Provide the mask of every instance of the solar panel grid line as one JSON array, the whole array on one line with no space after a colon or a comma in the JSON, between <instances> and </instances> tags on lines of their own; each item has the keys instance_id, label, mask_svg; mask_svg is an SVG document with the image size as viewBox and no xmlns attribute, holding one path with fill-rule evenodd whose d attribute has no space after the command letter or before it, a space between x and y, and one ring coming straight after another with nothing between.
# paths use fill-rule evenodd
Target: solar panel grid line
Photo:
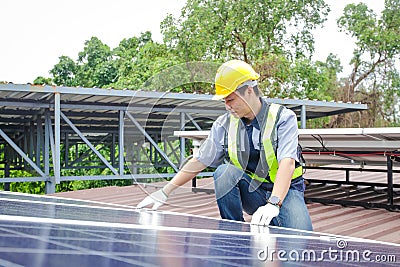
<instances>
[{"instance_id":1,"label":"solar panel grid line","mask_svg":"<svg viewBox=\"0 0 400 267\"><path fill-rule=\"evenodd\" d=\"M143 246L144 243L145 243L147 247L152 248L150 247L154 247L154 243L153 242L142 242L145 240L142 240L141 245ZM175 244L179 243L183 245L186 243L184 241L180 241L180 240L176 238L172 241L174 241L174 245ZM204 245L204 242L195 242L196 246L201 247L206 247L208 246ZM116 241L121 242L121 239L111 239L112 241ZM104 236L96 234L96 236L100 238L104 238ZM164 252L172 252L166 249L163 249ZM163 245L163 243L159 242L157 242L157 245ZM122 254L118 254L117 252L117 255L124 255ZM165 244L169 244L167 241ZM164 237L166 236L163 233ZM172 234L171 237L174 237ZM128 242L130 241L125 241ZM208 241L208 238L207 239Z\"/></svg>"},{"instance_id":2,"label":"solar panel grid line","mask_svg":"<svg viewBox=\"0 0 400 267\"><path fill-rule=\"evenodd\" d=\"M220 259L225 257L218 256L219 259L220 257ZM189 254L188 256L190 256ZM229 259L231 259L230 257ZM237 266L236 264L235 266ZM211 256L211 258L212 258L212 257Z\"/></svg>"},{"instance_id":3,"label":"solar panel grid line","mask_svg":"<svg viewBox=\"0 0 400 267\"><path fill-rule=\"evenodd\" d=\"M184 236L185 240L180 241L177 244L175 239L173 243L168 243L163 244L158 242L157 245L161 246L165 245L170 246L172 245L173 249L170 252L170 254L158 255L165 257L179 257L186 256L190 258L197 258L201 259L202 257L199 252L203 250L209 250L210 246L209 239L211 238L207 237L203 237L204 240L196 240L200 237L194 236ZM219 245L216 249L218 251L217 255L207 255L207 260L211 260L212 262L219 263L223 263L227 264L226 260L230 260L234 257L236 260L240 259L245 260L250 256L246 253L232 250L235 246L230 246L228 245L223 248ZM187 243L186 239L190 239L192 245L188 250L184 250ZM176 255L172 254L177 250L185 251L183 255ZM238 263L231 263L228 265L235 266L242 266ZM203 242L208 240L208 243Z\"/></svg>"},{"instance_id":4,"label":"solar panel grid line","mask_svg":"<svg viewBox=\"0 0 400 267\"><path fill-rule=\"evenodd\" d=\"M257 233L225 230L211 229L179 227L166 226L154 225L138 224L118 223L112 222L90 221L77 220L65 219L47 218L35 217L19 216L7 215L0 215L0 221L26 222L45 223L49 223L59 225L77 225L82 226L103 227L120 228L124 229L145 230L167 231L172 232L181 232L183 231L189 233L202 233L206 232L209 234L228 234L234 236L243 236L250 237L258 234ZM289 239L312 240L335 241L337 238L332 235L320 235L312 236L280 234L269 234L268 237L278 238L280 237ZM352 238L348 237L349 240L355 241L360 240L356 238Z\"/></svg>"},{"instance_id":5,"label":"solar panel grid line","mask_svg":"<svg viewBox=\"0 0 400 267\"><path fill-rule=\"evenodd\" d=\"M55 202L57 203L46 201L33 201L21 199L14 199L11 201L19 203L31 203L33 202L37 204L48 205L53 205L55 204L68 207L84 207L90 209L90 208L94 208L108 210L119 210L124 211L131 210L135 209L130 206L126 206L115 204L113 204L109 205L108 203L96 202L91 201L91 202L84 200L86 201L71 201L77 203L65 203ZM10 201L9 199L0 197L0 201ZM97 204L92 206L88 205L84 205L80 203L86 203L84 202L88 202L88 204ZM107 207L110 206L112 207Z\"/></svg>"},{"instance_id":6,"label":"solar panel grid line","mask_svg":"<svg viewBox=\"0 0 400 267\"><path fill-rule=\"evenodd\" d=\"M93 209L100 210L104 212L108 210L111 211L121 211L126 212L139 211L131 207L127 208L115 208L96 206L90 206L75 204L68 204L60 203L56 203L58 206L73 207L80 208ZM20 203L32 203L37 204L48 205L49 206L54 205L54 203L37 201L31 202L28 200L21 200L15 199L17 200L11 200L16 203L17 203L21 204L20 206L20 211L26 208L25 206ZM182 213L178 213L169 211L159 211L154 214L164 214L164 215L168 214L178 216L182 216ZM213 221L218 221L218 219L197 215L199 216L193 216L191 217L195 217ZM0 198L3 202L5 202L9 201L8 199L4 198ZM155 211L144 209L140 211L153 212ZM41 208L40 208L37 210L45 210ZM237 222L231 221L233 222L231 223L239 223ZM44 216L44 214L41 215ZM52 215L54 214L49 214Z\"/></svg>"},{"instance_id":7,"label":"solar panel grid line","mask_svg":"<svg viewBox=\"0 0 400 267\"><path fill-rule=\"evenodd\" d=\"M25 267L22 265L16 264L12 262L2 259L0 259L0 266L15 267Z\"/></svg>"},{"instance_id":8,"label":"solar panel grid line","mask_svg":"<svg viewBox=\"0 0 400 267\"><path fill-rule=\"evenodd\" d=\"M114 253L114 255L125 256L143 256L143 253L139 254L125 253L127 254L121 253ZM222 262L223 261L219 260L224 257L217 256L220 258L220 259L217 258L216 257L214 261L218 262ZM162 254L161 255L161 256L172 257L174 257L174 255L170 256L167 253L166 255ZM193 257L199 257L195 255L190 255L186 254L186 256ZM241 266L238 264L229 264L232 266ZM154 244L149 244L153 246L154 248ZM171 251L165 251L168 252L173 252ZM152 256L150 253L149 256ZM143 266L147 266L145 265L140 265ZM245 257L243 256L243 258L247 258ZM178 255L177 257L179 257Z\"/></svg>"},{"instance_id":9,"label":"solar panel grid line","mask_svg":"<svg viewBox=\"0 0 400 267\"><path fill-rule=\"evenodd\" d=\"M34 195L21 193L23 197L26 197L27 199L31 198L35 200L35 202L46 204L46 202L39 202L35 199L42 198L51 201L61 201L75 203L79 206L83 206L90 208L93 206L88 205L84 205L84 203L93 204L97 207L101 209L123 210L129 211L136 210L136 208L128 205L101 202L97 201L87 200L76 200L68 198L59 197L43 195ZM193 217L202 218L204 219L218 221L222 219L193 214L187 214L179 212L163 210L160 210L159 213L175 215L187 215ZM2 194L9 195L13 195L17 198L20 193L18 193L7 191L2 191L0 194L0 200L2 199L1 196ZM62 203L56 202L62 205L69 203ZM237 223L236 220L232 222Z\"/></svg>"},{"instance_id":10,"label":"solar panel grid line","mask_svg":"<svg viewBox=\"0 0 400 267\"><path fill-rule=\"evenodd\" d=\"M32 217L10 216L0 215L0 220L6 220L23 221L28 220L36 222L46 223L47 222L70 225L79 225L107 227L121 227L125 229L143 229L162 230L178 232L180 231L184 231L192 233L203 233L205 230L210 233L226 233L226 230L220 230L198 229L190 228L157 226L141 225L142 226L128 224L112 223L101 222L87 221L82 221L70 220ZM297 239L334 241L338 239L343 239L350 240L354 242L366 242L378 244L384 244L398 246L400 247L400 245L381 241L367 240L359 238L324 234L324 233L313 232L314 236L299 236L287 234L271 234L268 236L275 237L282 237L290 239ZM250 232L245 232L229 231L230 234L236 235L251 236L255 234ZM303 231L306 233L308 231Z\"/></svg>"},{"instance_id":11,"label":"solar panel grid line","mask_svg":"<svg viewBox=\"0 0 400 267\"><path fill-rule=\"evenodd\" d=\"M86 202L89 203L93 203L105 205L117 205L112 203L107 203L89 200L76 200L74 199L57 196L58 197L47 195L39 195L24 193L9 191L2 191L1 190L0 195L4 195L8 197L14 197L18 199L22 198L35 200L40 199L46 199L50 201L63 201L63 203L68 202L77 202L82 203Z\"/></svg>"},{"instance_id":12,"label":"solar panel grid line","mask_svg":"<svg viewBox=\"0 0 400 267\"><path fill-rule=\"evenodd\" d=\"M126 211L131 212L129 211L134 211L136 210L131 208L133 207L129 207L128 209L121 208L117 208L113 209L106 207L97 207L87 206L86 208L91 209L89 208L97 209L101 209L119 211ZM157 214L169 214L178 216L182 216L182 213L178 213L169 211L158 211ZM211 218L203 216L192 216L191 214L191 217L196 217L206 219L207 221L211 220L212 221L218 221L218 219L216 218ZM52 203L36 201L34 202L37 204L52 205ZM25 200L17 200L14 202L21 202L30 203L29 201ZM56 203L59 205L63 205L69 207L72 205L66 205L62 203ZM85 205L84 205L80 204L82 205L78 205L75 207L85 207ZM152 210L149 210L145 209L142 211L152 212ZM239 222L232 221L232 223L237 223ZM3 199L4 201L8 201L7 199ZM82 203L81 201L78 202Z\"/></svg>"},{"instance_id":13,"label":"solar panel grid line","mask_svg":"<svg viewBox=\"0 0 400 267\"><path fill-rule=\"evenodd\" d=\"M104 253L97 250L92 250L81 247L70 245L64 242L55 241L48 238L47 235L43 236L39 236L35 235L25 234L18 231L14 231L7 229L1 229L17 235L15 236L19 236L30 239L37 240L44 242L46 246L46 248L38 248L39 252L43 253L43 250L47 249L48 244L51 244L70 249L78 251L82 255L92 255L110 258L111 259L124 262L130 264L137 264L143 266L157 266L150 264L144 264L142 262L135 260L131 260L124 258L116 256L112 253ZM64 255L71 250L61 251L61 252L56 248L54 252L58 254L62 254ZM27 251L22 251L25 253ZM76 254L75 252L72 254Z\"/></svg>"}]
</instances>

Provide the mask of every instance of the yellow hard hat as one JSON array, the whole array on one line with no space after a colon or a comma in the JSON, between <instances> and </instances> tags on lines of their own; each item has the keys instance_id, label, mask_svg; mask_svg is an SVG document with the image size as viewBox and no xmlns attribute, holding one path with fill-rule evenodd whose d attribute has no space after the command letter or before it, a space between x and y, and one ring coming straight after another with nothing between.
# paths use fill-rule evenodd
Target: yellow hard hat
<instances>
[{"instance_id":1,"label":"yellow hard hat","mask_svg":"<svg viewBox=\"0 0 400 267\"><path fill-rule=\"evenodd\" d=\"M239 60L230 60L221 65L217 71L215 78L215 87L216 91L213 99L219 100L224 98L236 90L239 85L249 80L256 80L261 76L255 72L253 68L247 63L243 61Z\"/></svg>"}]
</instances>

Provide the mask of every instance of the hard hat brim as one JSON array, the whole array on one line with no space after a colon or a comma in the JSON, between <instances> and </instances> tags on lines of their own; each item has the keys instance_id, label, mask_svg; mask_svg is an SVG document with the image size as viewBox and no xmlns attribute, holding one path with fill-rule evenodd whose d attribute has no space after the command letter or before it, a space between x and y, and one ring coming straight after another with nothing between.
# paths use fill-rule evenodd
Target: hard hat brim
<instances>
[{"instance_id":1,"label":"hard hat brim","mask_svg":"<svg viewBox=\"0 0 400 267\"><path fill-rule=\"evenodd\" d=\"M212 100L221 100L233 93L234 92L230 92L225 94L219 95L215 94L214 96L213 94Z\"/></svg>"}]
</instances>

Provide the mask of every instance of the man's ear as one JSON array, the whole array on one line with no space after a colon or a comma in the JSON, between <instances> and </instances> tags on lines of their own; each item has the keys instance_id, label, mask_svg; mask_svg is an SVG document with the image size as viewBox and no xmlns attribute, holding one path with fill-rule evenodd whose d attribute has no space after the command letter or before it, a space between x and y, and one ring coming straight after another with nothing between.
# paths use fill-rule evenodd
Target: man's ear
<instances>
[{"instance_id":1,"label":"man's ear","mask_svg":"<svg viewBox=\"0 0 400 267\"><path fill-rule=\"evenodd\" d=\"M252 86L248 86L247 90L246 91L249 95L254 94L254 90Z\"/></svg>"}]
</instances>

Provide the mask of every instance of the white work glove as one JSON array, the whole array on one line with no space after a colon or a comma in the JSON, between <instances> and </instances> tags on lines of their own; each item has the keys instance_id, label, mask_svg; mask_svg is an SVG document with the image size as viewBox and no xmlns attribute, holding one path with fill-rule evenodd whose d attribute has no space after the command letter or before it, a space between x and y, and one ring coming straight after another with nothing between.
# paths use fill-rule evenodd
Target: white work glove
<instances>
[{"instance_id":1,"label":"white work glove","mask_svg":"<svg viewBox=\"0 0 400 267\"><path fill-rule=\"evenodd\" d=\"M137 208L142 208L149 205L153 204L152 210L156 210L166 202L168 198L168 194L167 196L162 189L159 190L151 194L142 200L137 206Z\"/></svg>"},{"instance_id":2,"label":"white work glove","mask_svg":"<svg viewBox=\"0 0 400 267\"><path fill-rule=\"evenodd\" d=\"M259 207L255 213L252 216L251 224L264 226L268 226L273 218L279 215L279 207L269 203L264 206Z\"/></svg>"}]
</instances>

